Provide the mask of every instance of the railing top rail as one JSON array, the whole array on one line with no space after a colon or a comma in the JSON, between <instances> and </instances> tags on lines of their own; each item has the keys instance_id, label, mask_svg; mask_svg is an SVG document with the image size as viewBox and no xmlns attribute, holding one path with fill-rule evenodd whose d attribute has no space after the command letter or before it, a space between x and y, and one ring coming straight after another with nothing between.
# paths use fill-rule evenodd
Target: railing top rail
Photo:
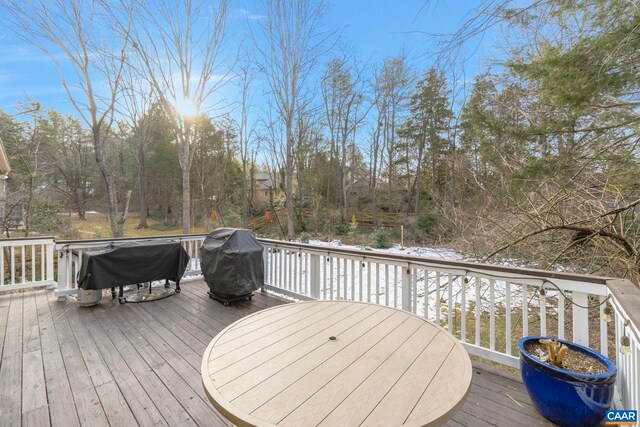
<instances>
[{"instance_id":1,"label":"railing top rail","mask_svg":"<svg viewBox=\"0 0 640 427\"><path fill-rule=\"evenodd\" d=\"M290 242L259 238L258 240L265 243L283 247L300 248L306 248L313 251L326 253L331 252L354 256L373 258L383 258L397 261L421 264L430 263L448 267L456 268L470 272L470 274L483 271L528 276L532 278L551 279L557 279L606 285L611 278L573 273L569 273L499 265L464 261L459 261L408 255L393 254L324 246L294 242Z\"/></svg>"},{"instance_id":2,"label":"railing top rail","mask_svg":"<svg viewBox=\"0 0 640 427\"><path fill-rule=\"evenodd\" d=\"M31 237L16 237L4 238L0 238L0 242L26 241L45 240L55 240L55 236L33 236Z\"/></svg>"},{"instance_id":3,"label":"railing top rail","mask_svg":"<svg viewBox=\"0 0 640 427\"><path fill-rule=\"evenodd\" d=\"M612 279L607 281L607 286L611 293L615 298L617 303L622 307L630 322L636 329L636 334L640 336L640 289L627 279Z\"/></svg>"},{"instance_id":4,"label":"railing top rail","mask_svg":"<svg viewBox=\"0 0 640 427\"><path fill-rule=\"evenodd\" d=\"M97 244L113 242L140 241L152 240L175 239L185 239L205 237L209 234L207 233L199 233L195 234L164 235L157 236L137 237L113 238L93 239L71 240L59 240L55 242L59 245L69 245L78 244L97 243Z\"/></svg>"}]
</instances>

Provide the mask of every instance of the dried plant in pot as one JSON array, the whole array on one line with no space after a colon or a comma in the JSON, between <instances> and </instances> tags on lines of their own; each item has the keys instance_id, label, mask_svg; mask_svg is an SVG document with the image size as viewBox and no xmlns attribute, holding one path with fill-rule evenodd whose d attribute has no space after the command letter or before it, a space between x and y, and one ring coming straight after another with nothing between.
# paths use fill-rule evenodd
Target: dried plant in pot
<instances>
[{"instance_id":1,"label":"dried plant in pot","mask_svg":"<svg viewBox=\"0 0 640 427\"><path fill-rule=\"evenodd\" d=\"M518 344L520 355L520 370L524 384L538 412L551 421L561 426L596 426L602 421L613 400L616 369L613 363L606 357L594 350L567 340L541 336L528 336L519 340Z\"/></svg>"}]
</instances>

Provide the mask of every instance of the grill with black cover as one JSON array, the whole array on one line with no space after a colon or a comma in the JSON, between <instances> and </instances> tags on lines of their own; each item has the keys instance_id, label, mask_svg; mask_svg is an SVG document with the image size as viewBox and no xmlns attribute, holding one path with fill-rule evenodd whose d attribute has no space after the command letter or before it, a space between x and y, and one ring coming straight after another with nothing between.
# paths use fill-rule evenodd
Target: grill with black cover
<instances>
[{"instance_id":1,"label":"grill with black cover","mask_svg":"<svg viewBox=\"0 0 640 427\"><path fill-rule=\"evenodd\" d=\"M176 283L175 293L180 293L180 281L188 265L190 257L179 242L172 243L162 242L146 241L142 242L133 242L113 243L106 249L94 251L88 251L83 254L81 267L78 277L78 287L87 290L96 290L112 288L112 292L115 297L114 287L120 287L120 302L125 302L122 292L122 286L162 280L170 280Z\"/></svg>"},{"instance_id":2,"label":"grill with black cover","mask_svg":"<svg viewBox=\"0 0 640 427\"><path fill-rule=\"evenodd\" d=\"M231 302L242 300L251 300L252 292L264 286L263 246L256 239L252 232L246 229L220 228L212 232L205 238L201 250L201 268L205 281L210 289L208 293L210 297L227 305Z\"/></svg>"}]
</instances>

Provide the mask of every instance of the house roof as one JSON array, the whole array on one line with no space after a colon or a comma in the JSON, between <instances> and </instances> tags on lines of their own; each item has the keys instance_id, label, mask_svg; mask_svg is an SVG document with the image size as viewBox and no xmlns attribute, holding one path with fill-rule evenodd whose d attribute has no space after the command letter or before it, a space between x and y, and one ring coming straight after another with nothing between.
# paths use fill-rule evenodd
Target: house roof
<instances>
[{"instance_id":1,"label":"house roof","mask_svg":"<svg viewBox=\"0 0 640 427\"><path fill-rule=\"evenodd\" d=\"M255 174L255 188L258 190L265 190L272 189L274 186L270 174L262 172L259 172Z\"/></svg>"}]
</instances>

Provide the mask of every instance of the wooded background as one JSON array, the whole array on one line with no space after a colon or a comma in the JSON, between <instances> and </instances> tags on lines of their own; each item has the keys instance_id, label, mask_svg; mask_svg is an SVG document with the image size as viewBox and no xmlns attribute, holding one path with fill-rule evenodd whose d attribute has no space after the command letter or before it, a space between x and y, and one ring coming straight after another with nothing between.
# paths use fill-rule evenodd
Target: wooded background
<instances>
[{"instance_id":1,"label":"wooded background","mask_svg":"<svg viewBox=\"0 0 640 427\"><path fill-rule=\"evenodd\" d=\"M57 59L61 54L72 66L61 70L62 83L77 114L69 115L34 106L37 100L22 100L24 115L0 114L0 134L13 168L8 181L3 226L7 235L19 216L25 220L21 232L64 235L72 231L63 213L74 212L81 220L89 209L108 212L113 237L122 235L128 207L139 212L139 228L152 216L170 228L180 223L185 234L194 226L209 226L213 209L221 211L228 225L243 226L270 211L282 212L282 234L291 238L305 231L329 235L347 232L354 211L370 215L372 226L381 226L379 217L392 213L413 241L449 246L481 258L514 258L543 268L560 267L579 271L638 279L640 272L640 166L639 157L640 13L638 3L625 0L491 1L476 9L454 34L436 36L441 48L429 69L417 69L403 52L377 63L368 62L323 21L323 2L274 0L262 3L262 19L246 23L246 42L233 60L221 61L230 3L220 0L212 10L209 2L152 0L143 2L71 0L62 4L0 0L12 18L7 24ZM459 72L465 46L488 29L497 27L504 31L503 56L492 61L470 82ZM274 187L273 203L259 203L253 198L256 173L270 173ZM219 108L214 116L206 107L222 84L234 85L239 101ZM256 106L254 93L267 90L267 104ZM96 90L97 76L108 83Z\"/></svg>"}]
</instances>

